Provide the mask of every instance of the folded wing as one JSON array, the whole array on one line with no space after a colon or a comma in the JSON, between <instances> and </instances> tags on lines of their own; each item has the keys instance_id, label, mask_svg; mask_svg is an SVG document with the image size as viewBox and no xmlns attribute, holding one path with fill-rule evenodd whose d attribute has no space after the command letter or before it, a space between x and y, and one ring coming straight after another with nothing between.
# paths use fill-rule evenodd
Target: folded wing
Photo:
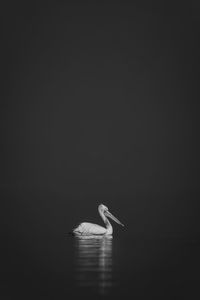
<instances>
[{"instance_id":1,"label":"folded wing","mask_svg":"<svg viewBox=\"0 0 200 300\"><path fill-rule=\"evenodd\" d=\"M84 222L85 223L82 223L77 227L73 230L73 233L80 235L102 235L106 233L106 228L103 227L96 224Z\"/></svg>"}]
</instances>

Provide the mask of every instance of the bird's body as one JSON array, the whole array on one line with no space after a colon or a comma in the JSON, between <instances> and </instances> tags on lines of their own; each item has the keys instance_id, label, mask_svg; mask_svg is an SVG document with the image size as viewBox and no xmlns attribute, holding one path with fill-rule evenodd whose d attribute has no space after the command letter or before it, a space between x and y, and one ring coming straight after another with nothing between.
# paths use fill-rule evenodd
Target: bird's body
<instances>
[{"instance_id":1,"label":"bird's body","mask_svg":"<svg viewBox=\"0 0 200 300\"><path fill-rule=\"evenodd\" d=\"M75 228L73 232L78 234L91 235L89 234L95 235L93 234L102 235L106 234L106 228L103 227L99 225L91 223L85 222L81 223L76 229Z\"/></svg>"},{"instance_id":2,"label":"bird's body","mask_svg":"<svg viewBox=\"0 0 200 300\"><path fill-rule=\"evenodd\" d=\"M124 226L122 223L109 212L107 207L102 204L98 206L98 209L99 213L104 222L106 226L106 228L102 226L96 224L85 222L82 223L77 226L73 231L74 234L77 235L112 235L113 231L113 230L112 226L107 217L109 217L113 219L114 221L123 226Z\"/></svg>"}]
</instances>

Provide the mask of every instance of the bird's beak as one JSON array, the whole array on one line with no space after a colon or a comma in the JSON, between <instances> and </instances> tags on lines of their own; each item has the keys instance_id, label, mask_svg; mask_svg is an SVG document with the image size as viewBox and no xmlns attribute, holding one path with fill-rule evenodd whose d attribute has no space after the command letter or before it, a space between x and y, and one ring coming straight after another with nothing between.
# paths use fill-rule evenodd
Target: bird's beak
<instances>
[{"instance_id":1,"label":"bird's beak","mask_svg":"<svg viewBox=\"0 0 200 300\"><path fill-rule=\"evenodd\" d=\"M124 226L121 222L108 211L107 212L106 210L105 215L113 220L117 223L123 226Z\"/></svg>"}]
</instances>

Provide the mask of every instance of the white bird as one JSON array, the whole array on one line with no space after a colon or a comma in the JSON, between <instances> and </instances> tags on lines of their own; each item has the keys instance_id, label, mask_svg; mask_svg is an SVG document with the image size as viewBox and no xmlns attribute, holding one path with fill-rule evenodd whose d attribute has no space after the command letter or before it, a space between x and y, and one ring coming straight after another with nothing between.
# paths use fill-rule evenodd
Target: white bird
<instances>
[{"instance_id":1,"label":"white bird","mask_svg":"<svg viewBox=\"0 0 200 300\"><path fill-rule=\"evenodd\" d=\"M123 226L124 226L118 219L111 214L106 206L102 204L101 203L98 207L98 211L106 226L106 228L96 224L86 222L82 223L72 231L76 235L85 235L89 236L96 235L112 235L113 231L113 230L112 226L107 217L111 218L113 220L117 223Z\"/></svg>"}]
</instances>

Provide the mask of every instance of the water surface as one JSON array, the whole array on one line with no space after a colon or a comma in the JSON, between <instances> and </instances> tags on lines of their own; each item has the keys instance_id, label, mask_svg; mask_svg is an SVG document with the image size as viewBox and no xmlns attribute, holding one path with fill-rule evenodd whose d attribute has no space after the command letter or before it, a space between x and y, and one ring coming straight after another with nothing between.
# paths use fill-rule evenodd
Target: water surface
<instances>
[{"instance_id":1,"label":"water surface","mask_svg":"<svg viewBox=\"0 0 200 300\"><path fill-rule=\"evenodd\" d=\"M112 242L112 237L94 237L85 237L75 237L75 241L74 245L75 249L75 279L77 283L78 287L89 287L96 290L100 295L104 295L108 294L110 289L114 286L113 277L113 265Z\"/></svg>"},{"instance_id":2,"label":"water surface","mask_svg":"<svg viewBox=\"0 0 200 300\"><path fill-rule=\"evenodd\" d=\"M186 238L182 236L173 236L169 234L162 237L129 236L121 233L111 238L76 238L60 232L60 235L44 236L28 236L10 239L2 239L1 248L2 252L0 278L1 287L0 291L1 299L14 299L18 296L22 299L121 299L173 299L198 299L200 279L199 271L200 263L199 255L200 245L198 239Z\"/></svg>"}]
</instances>

